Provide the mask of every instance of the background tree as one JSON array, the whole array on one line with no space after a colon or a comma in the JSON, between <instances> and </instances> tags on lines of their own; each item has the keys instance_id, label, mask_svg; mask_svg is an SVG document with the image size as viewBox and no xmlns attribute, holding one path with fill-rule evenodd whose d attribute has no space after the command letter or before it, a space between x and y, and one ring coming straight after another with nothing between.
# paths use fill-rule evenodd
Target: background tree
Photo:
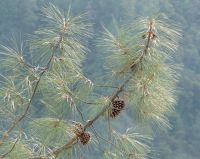
<instances>
[{"instance_id":1,"label":"background tree","mask_svg":"<svg viewBox=\"0 0 200 159\"><path fill-rule=\"evenodd\" d=\"M117 27L115 33L112 33L104 27L103 37L99 39L98 45L103 48L102 52L108 52L107 58L107 71L102 72L101 78L106 80L103 85L92 81L85 77L81 69L85 54L88 50L87 46L91 35L91 26L88 21L84 19L85 14L76 16L71 16L70 11L66 12L61 11L51 3L43 9L44 21L44 25L30 36L27 47L25 49L23 43L18 44L13 38L10 46L1 45L2 67L3 69L1 77L1 108L2 132L0 150L2 158L76 158L84 156L90 157L95 153L99 154L99 158L145 158L151 156L153 152L150 148L150 143L153 129L148 129L147 125L155 127L169 127L167 116L174 108L175 100L175 88L177 76L175 70L176 66L171 63L171 53L176 50L180 34L177 26L173 25L165 18L142 18L128 24L127 26ZM118 122L117 116L120 118L124 109L128 109L131 116L133 116L134 125L138 123L144 133L138 133L132 124L127 124L127 131L116 123L126 123L123 119L126 115Z\"/></svg>"},{"instance_id":2,"label":"background tree","mask_svg":"<svg viewBox=\"0 0 200 159\"><path fill-rule=\"evenodd\" d=\"M10 0L2 0L0 3L0 10L1 14L0 23L0 38L5 40L7 35L15 32L22 33L29 32L33 30L36 27L37 17L35 13L36 9L37 11L37 6L36 1L32 0L27 1L25 0L18 0L14 1Z\"/></svg>"}]
</instances>

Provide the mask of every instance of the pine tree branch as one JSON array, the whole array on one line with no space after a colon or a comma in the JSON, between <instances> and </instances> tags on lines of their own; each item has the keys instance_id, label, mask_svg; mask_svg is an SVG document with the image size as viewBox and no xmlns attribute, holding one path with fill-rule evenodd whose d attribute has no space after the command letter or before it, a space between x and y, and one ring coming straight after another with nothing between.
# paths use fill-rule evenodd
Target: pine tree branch
<instances>
[{"instance_id":1,"label":"pine tree branch","mask_svg":"<svg viewBox=\"0 0 200 159\"><path fill-rule=\"evenodd\" d=\"M110 106L111 102L110 103L103 108L102 111L101 111L92 119L88 121L84 127L85 130L93 124L101 115L105 113ZM118 89L114 92L113 92L112 96L110 98L109 97L110 101L113 101L123 90L123 89L130 80L131 80L132 76L131 76L125 81L124 82L120 87L119 85Z\"/></svg>"},{"instance_id":2,"label":"pine tree branch","mask_svg":"<svg viewBox=\"0 0 200 159\"><path fill-rule=\"evenodd\" d=\"M149 27L147 32L145 36L147 35L147 38L146 43L144 49L140 55L138 56L140 57L138 57L129 63L120 71L117 73L124 73L125 71L126 70L132 69L130 70L133 71L134 71L135 66L142 61L143 57L146 55L147 55L149 47L150 47L150 43L153 38L152 35L155 35L153 31L154 27L154 23L152 19L150 19L149 22Z\"/></svg>"},{"instance_id":3,"label":"pine tree branch","mask_svg":"<svg viewBox=\"0 0 200 159\"><path fill-rule=\"evenodd\" d=\"M153 21L154 20L150 19L149 24L149 29L147 33L148 37L147 35L147 40L143 53L139 56L137 60L135 60L133 64L132 64L130 68L133 70L136 65L140 62L141 62L141 61L145 55L147 55L149 47L150 47L151 37L151 36L153 32L153 26L154 28L153 24L154 26Z\"/></svg>"},{"instance_id":4,"label":"pine tree branch","mask_svg":"<svg viewBox=\"0 0 200 159\"><path fill-rule=\"evenodd\" d=\"M7 139L9 135L13 130L26 116L30 108L32 102L37 91L37 89L41 80L41 79L44 74L48 69L52 60L54 56L55 50L55 48L54 48L51 56L46 66L47 69L43 70L40 75L38 80L37 81L35 86L31 97L28 104L27 104L26 108L21 116L16 119L9 128L4 134L2 138L2 142L6 139Z\"/></svg>"},{"instance_id":5,"label":"pine tree branch","mask_svg":"<svg viewBox=\"0 0 200 159\"><path fill-rule=\"evenodd\" d=\"M52 155L56 156L60 153L67 149L71 148L76 142L77 144L78 138L79 137L75 136L74 137L69 140L71 141L69 141L64 145L58 148L50 153L47 154L47 157ZM103 108L102 111L99 112L95 117L90 120L85 124L84 129L85 131L88 127L92 126L92 125L101 115L105 113L110 106L111 102ZM130 80L131 80L132 76L130 76L122 85L118 87L118 88L109 99L111 100L109 101L113 101L123 90L123 89ZM30 158L33 159L41 159L41 156L37 157Z\"/></svg>"},{"instance_id":6,"label":"pine tree branch","mask_svg":"<svg viewBox=\"0 0 200 159\"><path fill-rule=\"evenodd\" d=\"M24 112L21 117L18 118L8 130L7 133L9 134L15 127L26 115L29 109L33 99L35 95L40 82L42 77L46 71L45 69L44 71L42 71L38 80L36 83L36 85L33 91L33 93L27 106ZM51 58L50 57L49 61L47 65L47 69L48 68L53 58L54 54L54 53L53 51Z\"/></svg>"},{"instance_id":7,"label":"pine tree branch","mask_svg":"<svg viewBox=\"0 0 200 159\"><path fill-rule=\"evenodd\" d=\"M110 106L112 101L122 92L124 88L129 82L132 78L133 76L131 75L113 92L112 96L109 97L109 104L104 106L100 112L96 114L97 115L90 120L88 121L87 122L84 126L84 130L85 130L93 125L94 122L99 119L99 117L103 115L108 109ZM139 63L143 60L144 56L147 55L151 40L152 40L151 35L152 34L154 25L152 19L150 19L149 24L149 28L147 33L148 35L146 43L143 51L141 55L139 56L138 61L133 63L132 67L129 67L132 69ZM52 155L57 156L62 152L70 148L75 144L76 144L78 140L78 136L75 136L69 140L66 144L54 150L46 155L47 157L52 156ZM30 158L33 159L41 159L41 155L40 157Z\"/></svg>"},{"instance_id":8,"label":"pine tree branch","mask_svg":"<svg viewBox=\"0 0 200 159\"><path fill-rule=\"evenodd\" d=\"M47 153L47 157L52 155L56 156L60 153L67 149L71 148L75 143L77 143L78 138L79 137L75 136L73 138L64 145L61 147L60 147L52 152L48 154ZM94 117L85 124L84 129L85 130L91 126L92 126L92 125L101 115L105 113L110 106L111 102L103 108L102 111L101 111ZM132 76L131 76L125 81L124 82L121 86L118 87L118 88L109 99L111 100L109 101L113 101L123 90L123 89L130 80L131 80ZM42 157L36 157L34 158L30 158L33 159L39 159Z\"/></svg>"},{"instance_id":9,"label":"pine tree branch","mask_svg":"<svg viewBox=\"0 0 200 159\"><path fill-rule=\"evenodd\" d=\"M146 55L148 53L149 45L150 47L151 36L153 29L153 23L152 19L150 19L149 26L148 35L148 39L147 41L143 52L139 58L139 62L143 59L144 55ZM85 129L91 126L99 117L100 116L105 112L110 105L109 103L109 105L103 108L101 112L96 115L92 120L88 121L88 123L84 126L84 130ZM118 88L113 94L110 99L110 101L113 101L123 89L124 87L129 81L132 77L131 75L123 84L119 87ZM134 63L134 67L137 64L139 63Z\"/></svg>"},{"instance_id":10,"label":"pine tree branch","mask_svg":"<svg viewBox=\"0 0 200 159\"><path fill-rule=\"evenodd\" d=\"M30 108L32 102L37 91L37 89L41 80L41 79L44 74L49 68L54 56L56 49L58 49L58 47L62 41L63 35L64 37L64 32L61 32L59 35L59 40L57 41L56 42L52 49L53 49L52 54L49 60L43 70L40 74L39 78L36 83L35 88L34 87L33 93L30 99L28 104L27 104L26 108L21 116L13 122L13 123L10 127L4 134L2 138L2 141L4 141L9 135L12 131L18 124L19 123L26 117L26 115L28 112ZM26 63L24 63L25 65L26 66L32 68L30 67L35 67Z\"/></svg>"},{"instance_id":11,"label":"pine tree branch","mask_svg":"<svg viewBox=\"0 0 200 159\"><path fill-rule=\"evenodd\" d=\"M85 122L84 116L81 110L76 106L75 106L77 111L78 111L79 114L83 122Z\"/></svg>"}]
</instances>

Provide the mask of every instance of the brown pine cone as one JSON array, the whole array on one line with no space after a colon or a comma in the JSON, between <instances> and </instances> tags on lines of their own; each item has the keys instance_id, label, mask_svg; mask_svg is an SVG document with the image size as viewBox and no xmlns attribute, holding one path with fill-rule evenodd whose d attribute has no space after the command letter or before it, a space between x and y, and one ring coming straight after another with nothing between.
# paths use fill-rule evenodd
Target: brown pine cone
<instances>
[{"instance_id":1,"label":"brown pine cone","mask_svg":"<svg viewBox=\"0 0 200 159\"><path fill-rule=\"evenodd\" d=\"M89 142L91 137L89 132L84 132L80 137L79 135L79 139L82 144L85 145Z\"/></svg>"},{"instance_id":2,"label":"brown pine cone","mask_svg":"<svg viewBox=\"0 0 200 159\"><path fill-rule=\"evenodd\" d=\"M120 113L123 109L125 106L125 105L124 101L118 98L112 101L112 103L113 107L110 113L110 117L114 118L115 117L120 114Z\"/></svg>"},{"instance_id":3,"label":"brown pine cone","mask_svg":"<svg viewBox=\"0 0 200 159\"><path fill-rule=\"evenodd\" d=\"M120 110L112 109L111 114L110 112L110 117L114 118L115 117L120 114Z\"/></svg>"},{"instance_id":4,"label":"brown pine cone","mask_svg":"<svg viewBox=\"0 0 200 159\"><path fill-rule=\"evenodd\" d=\"M121 111L125 106L125 104L123 100L119 99L115 99L112 103L114 109L116 109Z\"/></svg>"}]
</instances>

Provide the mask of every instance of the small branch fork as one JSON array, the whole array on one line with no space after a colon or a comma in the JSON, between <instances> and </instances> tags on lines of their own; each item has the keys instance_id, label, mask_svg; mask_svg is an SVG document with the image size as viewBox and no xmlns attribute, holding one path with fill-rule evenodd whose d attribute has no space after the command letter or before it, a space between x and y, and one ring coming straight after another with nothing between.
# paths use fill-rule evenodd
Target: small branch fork
<instances>
[{"instance_id":1,"label":"small branch fork","mask_svg":"<svg viewBox=\"0 0 200 159\"><path fill-rule=\"evenodd\" d=\"M138 59L140 59L137 62L132 65L131 69L140 62L141 62L145 55L147 55L149 47L150 47L150 43L152 39L152 34L154 31L154 23L152 19L150 19L149 22L149 28L147 34L147 39L144 50L143 51L141 55ZM75 136L69 140L66 144L56 149L50 153L47 154L47 158L49 156L58 156L59 154L60 153L67 149L71 148L73 145L77 143L77 136ZM105 105L103 109L98 113L97 113L95 117L94 117L90 120L84 125L84 130L85 130L93 125L94 122L103 114L107 111L110 106L111 102L107 105ZM132 78L132 76L130 76L127 80L123 82L123 84L118 87L113 93L111 97L110 95L110 101L112 101L122 92L124 88L129 82ZM34 159L39 159L42 157L34 157L36 158L31 158Z\"/></svg>"}]
</instances>

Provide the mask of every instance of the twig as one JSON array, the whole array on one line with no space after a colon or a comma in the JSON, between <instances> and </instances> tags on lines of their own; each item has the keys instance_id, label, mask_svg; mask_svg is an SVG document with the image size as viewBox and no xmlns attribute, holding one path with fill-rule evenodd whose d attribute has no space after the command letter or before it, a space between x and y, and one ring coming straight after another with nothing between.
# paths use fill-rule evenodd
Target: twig
<instances>
[{"instance_id":1,"label":"twig","mask_svg":"<svg viewBox=\"0 0 200 159\"><path fill-rule=\"evenodd\" d=\"M76 106L75 106L78 112L81 117L82 121L85 122L84 116L80 109Z\"/></svg>"},{"instance_id":2,"label":"twig","mask_svg":"<svg viewBox=\"0 0 200 159\"><path fill-rule=\"evenodd\" d=\"M147 33L148 37L147 35L147 40L145 46L145 47L141 55L135 60L134 61L133 63L129 64L127 65L129 66L124 66L126 67L119 72L120 73L124 72L124 71L127 67L131 69L132 70L134 70L135 66L142 61L145 55L147 55L151 40L151 36L153 32L153 30L154 24L152 19L150 19L148 32Z\"/></svg>"},{"instance_id":3,"label":"twig","mask_svg":"<svg viewBox=\"0 0 200 159\"><path fill-rule=\"evenodd\" d=\"M104 85L100 85L94 84L94 86L99 87L103 87L114 88L112 89L118 88L116 86Z\"/></svg>"},{"instance_id":4,"label":"twig","mask_svg":"<svg viewBox=\"0 0 200 159\"><path fill-rule=\"evenodd\" d=\"M80 97L74 96L74 98L85 104L90 105L98 105L102 103L93 102L89 102L79 98Z\"/></svg>"},{"instance_id":5,"label":"twig","mask_svg":"<svg viewBox=\"0 0 200 159\"><path fill-rule=\"evenodd\" d=\"M88 121L84 127L84 129L86 129L92 125L103 113L104 115L104 111L105 113L110 106L111 102L109 102L109 104L105 106L102 110L103 111L101 111L92 119ZM111 100L109 101L113 101L119 94L120 93L121 93L126 84L129 82L132 77L131 75L123 84L119 87L118 88L109 99Z\"/></svg>"},{"instance_id":6,"label":"twig","mask_svg":"<svg viewBox=\"0 0 200 159\"><path fill-rule=\"evenodd\" d=\"M4 158L5 157L14 150L14 149L20 138L21 134L20 133L17 139L16 139L13 145L9 151L4 154L0 156L0 158Z\"/></svg>"}]
</instances>

